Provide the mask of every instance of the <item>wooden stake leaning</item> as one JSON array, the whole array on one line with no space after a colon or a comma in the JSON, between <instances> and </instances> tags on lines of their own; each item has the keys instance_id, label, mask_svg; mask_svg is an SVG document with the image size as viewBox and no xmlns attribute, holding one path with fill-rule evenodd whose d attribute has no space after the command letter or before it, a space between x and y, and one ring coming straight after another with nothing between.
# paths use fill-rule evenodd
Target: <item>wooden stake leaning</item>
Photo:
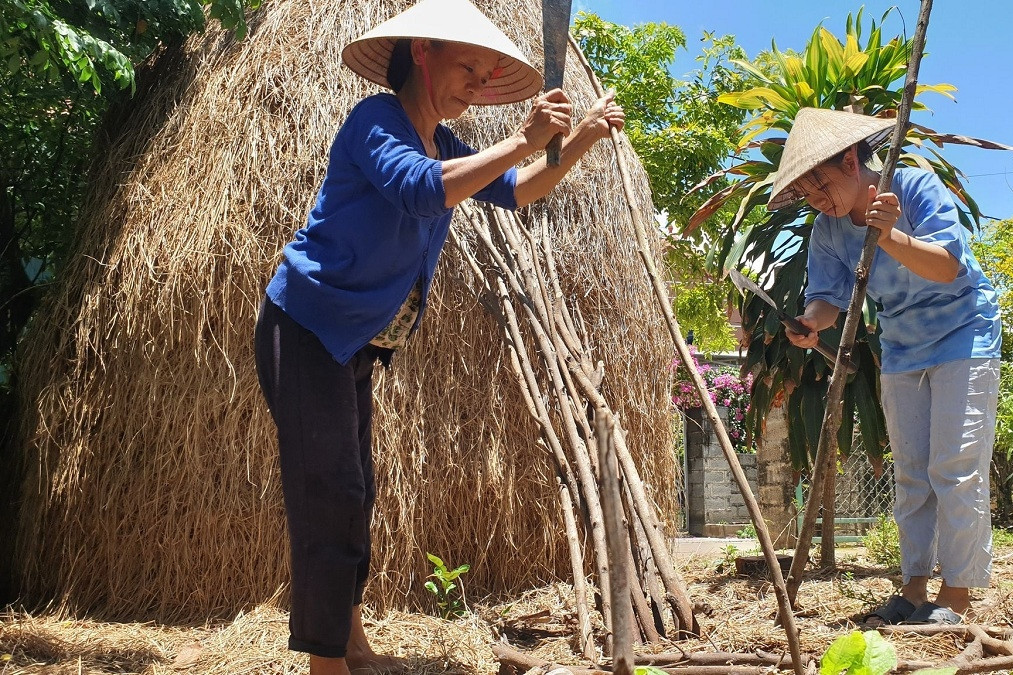
<instances>
[{"instance_id":1,"label":"wooden stake leaning","mask_svg":"<svg viewBox=\"0 0 1013 675\"><path fill-rule=\"evenodd\" d=\"M878 242L880 231L874 227L867 227L863 250L855 272L856 279L842 332L838 354L826 399L826 408L816 457L813 463L813 475L803 520L788 580L788 593L793 607L806 563L818 514L824 498L824 484L826 477L836 464L837 448L837 433L841 423L843 394L846 381L846 372L842 364L850 361L859 320L861 320L871 266ZM917 78L932 4L932 0L922 0L902 97L887 159L882 170L878 187L878 193L889 192L895 166L899 158L910 116L910 112L917 85ZM833 531L832 518L824 519L825 527L823 541L831 540L822 550L829 557L823 563L833 565ZM829 520L829 532L825 531Z\"/></svg>"},{"instance_id":2,"label":"wooden stake leaning","mask_svg":"<svg viewBox=\"0 0 1013 675\"><path fill-rule=\"evenodd\" d=\"M660 307L681 360L689 372L713 427L755 528L774 587L779 607L780 620L785 630L794 669L797 675L804 674L799 638L784 581L769 532L724 426L710 397L702 377L693 365L693 360L674 315L664 284L655 266L647 240L645 220L632 197L632 183L620 149L621 143L620 133L612 128L612 141L616 148L617 162L638 242L639 251ZM598 95L603 96L604 92L589 63L571 35L570 41Z\"/></svg>"},{"instance_id":3,"label":"wooden stake leaning","mask_svg":"<svg viewBox=\"0 0 1013 675\"><path fill-rule=\"evenodd\" d=\"M560 495L574 579L581 649L585 657L597 664L597 648L592 639L585 564L578 523L583 523L591 540L592 568L598 578L600 608L607 633L605 652L611 651L613 597L622 596L625 608L633 607L636 623L643 627L642 638L652 642L661 638L655 618L663 612L656 594L645 592L634 574L633 560L647 565L647 579L665 578L653 561L667 560L667 550L657 550L658 540L631 538L625 543L626 554L619 556L615 573L610 565L602 505L596 475L602 464L591 448L597 447L591 418L609 424L622 470L622 483L634 497L636 508L625 508L619 498L619 521L635 531L662 531L656 513L647 499L618 423L618 417L598 391L604 374L601 365L593 364L577 306L572 314L560 289L545 219L540 234L525 227L514 213L467 203L459 207L472 225L473 236L463 236L452 227L450 238L474 273L480 302L501 322L507 343L511 366L518 378L527 407L542 429L542 438L555 464L560 482ZM684 587L671 568L663 594L673 608L692 607ZM680 636L691 632L686 621L675 610L671 618ZM612 579L622 578L627 591L611 592Z\"/></svg>"},{"instance_id":4,"label":"wooden stake leaning","mask_svg":"<svg viewBox=\"0 0 1013 675\"><path fill-rule=\"evenodd\" d=\"M622 501L617 459L613 439L615 429L611 420L601 417L595 419L599 464L599 483L603 504L609 555L610 569L614 573L611 581L612 593L613 658L612 671L617 675L632 675L634 669L632 645L634 640L633 629L633 608L630 603L630 577L632 560L627 528L623 521Z\"/></svg>"}]
</instances>

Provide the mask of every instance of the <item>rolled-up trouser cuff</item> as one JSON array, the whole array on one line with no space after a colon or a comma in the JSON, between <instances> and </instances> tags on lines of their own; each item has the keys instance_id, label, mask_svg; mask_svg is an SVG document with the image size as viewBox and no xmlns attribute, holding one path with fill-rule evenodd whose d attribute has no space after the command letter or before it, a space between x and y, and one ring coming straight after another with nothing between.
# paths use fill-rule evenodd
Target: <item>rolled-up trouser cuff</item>
<instances>
[{"instance_id":1,"label":"rolled-up trouser cuff","mask_svg":"<svg viewBox=\"0 0 1013 675\"><path fill-rule=\"evenodd\" d=\"M291 636L288 642L288 648L293 651L301 652L324 658L344 658L346 655L347 645L341 647L315 644L301 641Z\"/></svg>"}]
</instances>

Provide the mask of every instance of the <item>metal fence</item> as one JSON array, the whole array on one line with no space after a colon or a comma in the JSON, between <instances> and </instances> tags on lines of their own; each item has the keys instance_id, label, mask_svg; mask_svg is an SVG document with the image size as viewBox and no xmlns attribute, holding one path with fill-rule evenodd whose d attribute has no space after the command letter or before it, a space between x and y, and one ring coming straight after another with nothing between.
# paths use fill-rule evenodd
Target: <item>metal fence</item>
<instances>
[{"instance_id":1,"label":"metal fence","mask_svg":"<svg viewBox=\"0 0 1013 675\"><path fill-rule=\"evenodd\" d=\"M877 522L881 514L891 516L894 502L894 477L893 464L888 457L884 459L882 475L877 478L859 442L847 459L838 463L835 505L835 541L857 541L861 539L873 523ZM809 485L807 476L803 476L796 488L796 502L800 530L805 504L808 498ZM817 535L813 541L821 541Z\"/></svg>"}]
</instances>

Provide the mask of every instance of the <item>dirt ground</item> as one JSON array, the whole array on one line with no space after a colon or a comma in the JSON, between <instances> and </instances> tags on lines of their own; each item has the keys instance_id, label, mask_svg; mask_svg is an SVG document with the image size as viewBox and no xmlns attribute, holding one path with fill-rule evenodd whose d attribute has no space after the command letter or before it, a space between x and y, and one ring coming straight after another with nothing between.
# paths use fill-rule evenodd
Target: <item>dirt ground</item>
<instances>
[{"instance_id":1,"label":"dirt ground","mask_svg":"<svg viewBox=\"0 0 1013 675\"><path fill-rule=\"evenodd\" d=\"M267 603L226 622L197 626L161 626L148 623L116 624L51 614L34 616L11 610L0 617L0 675L139 673L147 675L182 673L218 675L307 673L306 658L287 651L287 613ZM418 613L393 612L381 617L367 616L367 628L375 649L408 658L413 673L431 675L496 673L499 667L489 647L499 640L551 662L586 666L575 650L572 589L565 583L533 590L508 602L472 602L468 616L451 622ZM732 557L756 551L740 550L705 553L680 562L705 638L638 648L641 652L713 651L787 653L784 633L774 625L776 602L770 582L759 576L736 576ZM864 548L843 547L838 550L838 570L833 573L812 573L800 589L798 622L803 652L820 655L834 638L853 629L862 612L890 595L900 578L868 562ZM1013 625L1013 546L997 548L992 588L975 593L976 623L1007 628ZM964 642L950 636L890 636L900 658L939 662L960 652Z\"/></svg>"}]
</instances>

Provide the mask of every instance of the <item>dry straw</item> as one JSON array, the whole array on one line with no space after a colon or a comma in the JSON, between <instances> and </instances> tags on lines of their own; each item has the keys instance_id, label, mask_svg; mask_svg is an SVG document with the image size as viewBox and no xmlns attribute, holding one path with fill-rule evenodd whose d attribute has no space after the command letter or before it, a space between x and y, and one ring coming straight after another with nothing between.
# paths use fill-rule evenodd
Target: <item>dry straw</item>
<instances>
[{"instance_id":1,"label":"dry straw","mask_svg":"<svg viewBox=\"0 0 1013 675\"><path fill-rule=\"evenodd\" d=\"M271 597L287 578L285 532L273 426L258 390L252 355L253 327L262 292L284 245L303 221L324 172L328 145L351 105L376 89L341 65L340 47L409 3L383 1L278 0L264 4L244 43L214 33L161 55L143 90L111 130L107 157L96 169L79 236L66 270L24 341L21 397L23 474L16 557L23 598L30 603L49 601L111 617L174 619L225 616ZM552 468L509 365L501 329L477 300L471 271L450 247L444 252L429 314L421 332L377 382L374 439L379 495L374 522L374 571L367 601L379 608L422 606L427 551L473 567L465 581L475 593L515 591L571 574ZM671 349L637 254L610 146L599 143L546 202L520 214L532 227L547 212L563 288L587 323L590 357L605 362L604 392L620 414L633 452L665 518L675 513L673 438L666 367ZM478 4L539 65L541 58L538 4L488 0ZM527 110L523 105L477 109L453 126L470 143L481 148L512 132ZM579 112L591 105L592 87L573 67L566 83ZM637 177L642 210L651 208L643 174ZM454 226L465 233L470 225L459 215Z\"/></svg>"}]
</instances>

